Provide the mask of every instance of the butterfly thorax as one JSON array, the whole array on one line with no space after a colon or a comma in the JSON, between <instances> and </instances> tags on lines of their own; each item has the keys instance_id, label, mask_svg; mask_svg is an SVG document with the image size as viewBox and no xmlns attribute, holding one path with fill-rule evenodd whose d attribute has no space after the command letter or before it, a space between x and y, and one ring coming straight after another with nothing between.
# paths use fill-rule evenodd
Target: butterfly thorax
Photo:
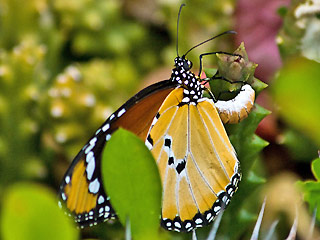
<instances>
[{"instance_id":1,"label":"butterfly thorax","mask_svg":"<svg viewBox=\"0 0 320 240\"><path fill-rule=\"evenodd\" d=\"M200 83L199 78L199 77L194 74L190 69L192 68L192 62L188 60L183 56L181 57L176 57L175 60L175 67L172 71L171 78L172 81L177 83L184 88L183 94L184 96L182 102L182 103L187 104L197 104L198 101L202 98L204 86Z\"/></svg>"}]
</instances>

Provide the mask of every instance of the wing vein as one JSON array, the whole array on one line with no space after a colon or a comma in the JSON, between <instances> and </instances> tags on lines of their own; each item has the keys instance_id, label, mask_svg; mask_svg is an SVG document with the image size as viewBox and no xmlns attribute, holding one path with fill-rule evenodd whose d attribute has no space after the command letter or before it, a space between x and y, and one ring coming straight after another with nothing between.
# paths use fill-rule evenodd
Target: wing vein
<instances>
[{"instance_id":1,"label":"wing vein","mask_svg":"<svg viewBox=\"0 0 320 240\"><path fill-rule=\"evenodd\" d=\"M177 111L179 108L179 107L175 105L176 106L173 106L165 110L161 115L162 115L169 110L175 107L177 107L177 108L169 124L168 123L168 127L165 133L160 137L159 138L153 145L153 148L155 148L158 143L159 143L162 138L163 140L164 135L166 135L167 134L170 127L174 118L175 118ZM150 129L148 134L150 134L150 133L152 129ZM157 162L159 159L158 157Z\"/></svg>"},{"instance_id":2,"label":"wing vein","mask_svg":"<svg viewBox=\"0 0 320 240\"><path fill-rule=\"evenodd\" d=\"M159 143L162 138L163 140L164 135L166 135L167 134L174 119L176 115L179 108L180 107L178 107L174 114L170 122L170 124L168 124L168 127L166 131L153 146L153 148ZM169 166L168 164L167 164L163 182L163 194L164 192L164 188L166 185ZM160 161L162 153L163 153L164 149L162 146L158 159L155 161L158 163ZM170 109L174 107L176 107L178 106L173 106L165 110L162 114ZM151 133L151 128L150 131Z\"/></svg>"},{"instance_id":3,"label":"wing vein","mask_svg":"<svg viewBox=\"0 0 320 240\"><path fill-rule=\"evenodd\" d=\"M215 191L212 189L208 181L203 174L200 169L191 151L191 148L189 143L191 142L190 139L189 140L188 145L188 149L187 150L189 155L190 153L191 158L193 161L197 170L199 173L199 174L202 178L211 191L216 195ZM188 111L188 134L189 138L191 137L190 129L189 126L191 125L190 122L190 111ZM188 110L189 110L190 105L189 107L188 105Z\"/></svg>"},{"instance_id":4,"label":"wing vein","mask_svg":"<svg viewBox=\"0 0 320 240\"><path fill-rule=\"evenodd\" d=\"M199 174L202 178L208 187L213 193L213 194L217 196L217 192L216 194L215 192L211 187L208 181L201 171L197 163L196 162L196 161L192 153L190 151L190 155L195 165L197 170L198 170Z\"/></svg>"},{"instance_id":5,"label":"wing vein","mask_svg":"<svg viewBox=\"0 0 320 240\"><path fill-rule=\"evenodd\" d=\"M190 136L191 138L190 129L190 107L188 104L188 108L187 125L187 132L188 130L187 139L187 151L186 156L187 154L187 157L190 152ZM186 171L186 178L190 191L192 197L194 202L195 202L196 206L199 212L200 210L199 206L195 198L189 177L188 171ZM185 158L188 159L188 157Z\"/></svg>"},{"instance_id":6,"label":"wing vein","mask_svg":"<svg viewBox=\"0 0 320 240\"><path fill-rule=\"evenodd\" d=\"M210 140L210 144L211 144L214 150L216 156L219 162L219 163L228 179L230 182L230 179L225 168L224 164L223 164L217 151L214 143L207 126L205 122L204 123L202 116L201 118L201 114L198 108L196 108L200 117L200 119L207 133ZM220 136L220 140L224 141L223 140L223 138L222 140L219 132L214 124L212 123L214 127L214 128L219 135Z\"/></svg>"},{"instance_id":7,"label":"wing vein","mask_svg":"<svg viewBox=\"0 0 320 240\"><path fill-rule=\"evenodd\" d=\"M215 125L210 117L210 116L206 110L206 109L203 108L203 110L206 114L211 123L215 128L216 129ZM235 151L233 147L233 145L231 149L227 147L230 152L232 155L235 155L236 152ZM225 142L223 143L227 146L227 144L224 140L219 131L217 131L218 134L222 142ZM214 108L216 107L209 101L209 102L212 106ZM235 158L237 157L235 156L234 156Z\"/></svg>"}]
</instances>

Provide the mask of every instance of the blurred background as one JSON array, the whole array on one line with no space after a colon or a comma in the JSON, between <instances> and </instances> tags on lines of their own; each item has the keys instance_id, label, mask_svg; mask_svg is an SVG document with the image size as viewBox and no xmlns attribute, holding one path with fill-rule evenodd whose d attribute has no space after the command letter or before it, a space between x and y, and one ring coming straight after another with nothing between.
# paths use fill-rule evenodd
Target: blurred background
<instances>
[{"instance_id":1,"label":"blurred background","mask_svg":"<svg viewBox=\"0 0 320 240\"><path fill-rule=\"evenodd\" d=\"M14 224L22 214L34 214L33 221L46 221L46 214L42 211L38 214L22 206L38 207L43 203L35 196L39 191L53 209L60 182L71 161L93 133L109 115L140 89L155 82L169 78L175 55L177 12L182 1L150 0L52 0L0 0L0 225L3 239L11 239L7 233L16 230ZM268 231L274 221L279 220L275 239L283 239L288 235L295 217L299 215L298 235L300 239L307 239L312 214L320 198L320 187L317 183L317 167L310 168L312 161L317 158L320 145L320 64L320 2L303 0L222 0L187 0L180 19L179 48L180 55L196 44L226 30L237 30L237 35L225 35L192 51L188 56L193 63L195 73L199 67L199 54L212 51L233 52L243 41L250 60L258 64L255 76L269 85L257 98L257 103L272 112L258 126L256 134L270 144L260 152L258 160L255 164L261 184L246 192L247 196L241 207L245 222L234 234L227 234L230 226L221 224L221 239L236 239L243 238L252 232L263 198L267 196L266 212L261 231ZM124 229L118 222L113 224L107 223L81 231L74 229L59 238L67 239L68 234L84 239L124 239ZM53 212L52 221L43 225L55 234L64 221L69 224L68 220L62 220L59 225L55 218L58 213ZM204 58L204 68L215 67L215 56ZM191 234L170 234L167 239L191 239ZM22 223L28 230L33 226Z\"/></svg>"}]
</instances>

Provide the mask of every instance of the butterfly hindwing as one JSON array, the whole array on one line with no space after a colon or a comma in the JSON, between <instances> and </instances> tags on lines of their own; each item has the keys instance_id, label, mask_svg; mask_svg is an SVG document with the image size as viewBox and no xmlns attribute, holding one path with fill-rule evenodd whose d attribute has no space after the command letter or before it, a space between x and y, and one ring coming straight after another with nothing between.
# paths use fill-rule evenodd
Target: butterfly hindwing
<instances>
[{"instance_id":1,"label":"butterfly hindwing","mask_svg":"<svg viewBox=\"0 0 320 240\"><path fill-rule=\"evenodd\" d=\"M159 169L163 185L162 224L167 230L188 231L195 227L199 227L208 224L220 211L229 201L237 187L237 181L233 182L233 178L240 178L238 171L238 161L234 150L227 136L214 104L211 100L204 98L196 104L184 104L182 101L184 88L178 88L171 92L166 99L159 110L157 121L155 125L151 127L146 143L151 139L153 143L150 148L157 162Z\"/></svg>"}]
</instances>

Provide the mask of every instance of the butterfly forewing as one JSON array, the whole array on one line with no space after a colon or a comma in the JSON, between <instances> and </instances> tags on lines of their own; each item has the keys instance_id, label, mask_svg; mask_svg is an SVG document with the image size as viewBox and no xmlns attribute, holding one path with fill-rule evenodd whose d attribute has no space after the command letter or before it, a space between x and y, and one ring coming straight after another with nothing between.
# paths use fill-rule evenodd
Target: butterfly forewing
<instances>
[{"instance_id":1,"label":"butterfly forewing","mask_svg":"<svg viewBox=\"0 0 320 240\"><path fill-rule=\"evenodd\" d=\"M144 89L129 100L108 118L104 124L97 130L95 135L91 138L82 150L78 154L73 161L70 167L66 173L60 187L60 193L61 199L65 202L66 206L75 217L76 222L82 227L89 226L107 220L116 216L104 188L101 175L101 155L106 143L110 138L113 132L120 127L124 128L134 133L144 141L154 118L158 111L163 101L169 93L175 88L175 84L170 81L163 81Z\"/></svg>"},{"instance_id":2,"label":"butterfly forewing","mask_svg":"<svg viewBox=\"0 0 320 240\"><path fill-rule=\"evenodd\" d=\"M96 223L115 217L115 213L106 194L102 184L100 168L101 166L101 154L106 141L105 138L101 138L102 132L91 139L76 157L67 172L60 187L60 193L62 200L66 203L66 207L73 213L76 221L82 227L94 225Z\"/></svg>"}]
</instances>

